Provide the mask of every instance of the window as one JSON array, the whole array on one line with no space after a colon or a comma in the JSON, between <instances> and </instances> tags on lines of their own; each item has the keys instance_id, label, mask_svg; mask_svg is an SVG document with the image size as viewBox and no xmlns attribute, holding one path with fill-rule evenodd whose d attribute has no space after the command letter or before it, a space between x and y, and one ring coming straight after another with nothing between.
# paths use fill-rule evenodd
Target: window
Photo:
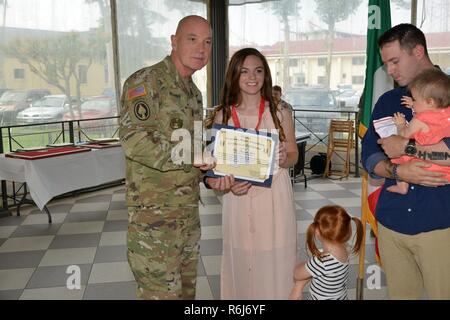
<instances>
[{"instance_id":1,"label":"window","mask_svg":"<svg viewBox=\"0 0 450 320\"><path fill-rule=\"evenodd\" d=\"M429 0L425 1L418 1L417 16L417 24L424 33L427 40L428 52L432 63L439 66L442 70L448 74L450 74L450 17L450 0Z\"/></svg>"},{"instance_id":2,"label":"window","mask_svg":"<svg viewBox=\"0 0 450 320\"><path fill-rule=\"evenodd\" d=\"M79 80L81 84L86 84L87 82L87 66L85 65L79 65L78 68L78 74Z\"/></svg>"},{"instance_id":3,"label":"window","mask_svg":"<svg viewBox=\"0 0 450 320\"><path fill-rule=\"evenodd\" d=\"M318 58L318 66L325 66L327 62L327 58Z\"/></svg>"},{"instance_id":4,"label":"window","mask_svg":"<svg viewBox=\"0 0 450 320\"><path fill-rule=\"evenodd\" d=\"M356 57L352 57L352 65L365 65L365 57L363 56L358 56Z\"/></svg>"},{"instance_id":5,"label":"window","mask_svg":"<svg viewBox=\"0 0 450 320\"><path fill-rule=\"evenodd\" d=\"M317 79L317 84L322 85L326 85L327 77L323 76L318 76Z\"/></svg>"},{"instance_id":6,"label":"window","mask_svg":"<svg viewBox=\"0 0 450 320\"><path fill-rule=\"evenodd\" d=\"M24 79L25 77L25 70L23 69L14 69L14 79Z\"/></svg>"},{"instance_id":7,"label":"window","mask_svg":"<svg viewBox=\"0 0 450 320\"><path fill-rule=\"evenodd\" d=\"M207 12L206 1L202 0L192 1L159 0L143 1L122 1L117 1L118 31L120 57L120 74L123 81L136 71L140 69L157 63L163 59L169 54L171 49L170 36L176 31L177 23L182 17L193 14L207 17ZM204 106L206 107L207 79L207 66L193 73L193 81L202 93ZM113 68L108 71L113 75Z\"/></svg>"},{"instance_id":8,"label":"window","mask_svg":"<svg viewBox=\"0 0 450 320\"><path fill-rule=\"evenodd\" d=\"M306 78L304 73L299 73L295 74L295 81L296 85L305 85L306 83Z\"/></svg>"},{"instance_id":9,"label":"window","mask_svg":"<svg viewBox=\"0 0 450 320\"><path fill-rule=\"evenodd\" d=\"M297 67L298 65L298 60L296 59L290 59L289 62L289 66L292 67Z\"/></svg>"},{"instance_id":10,"label":"window","mask_svg":"<svg viewBox=\"0 0 450 320\"><path fill-rule=\"evenodd\" d=\"M364 84L364 76L352 76L352 84Z\"/></svg>"},{"instance_id":11,"label":"window","mask_svg":"<svg viewBox=\"0 0 450 320\"><path fill-rule=\"evenodd\" d=\"M107 65L105 65L104 68L104 80L107 84L109 80L109 70Z\"/></svg>"}]
</instances>

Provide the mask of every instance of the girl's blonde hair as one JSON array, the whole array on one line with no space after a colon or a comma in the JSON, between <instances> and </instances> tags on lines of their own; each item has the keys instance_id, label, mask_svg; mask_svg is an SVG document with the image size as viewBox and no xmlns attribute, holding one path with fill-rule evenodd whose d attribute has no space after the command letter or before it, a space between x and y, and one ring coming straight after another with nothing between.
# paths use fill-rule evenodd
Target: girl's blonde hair
<instances>
[{"instance_id":1,"label":"girl's blonde hair","mask_svg":"<svg viewBox=\"0 0 450 320\"><path fill-rule=\"evenodd\" d=\"M256 48L244 48L234 53L228 65L226 73L224 86L222 88L220 98L220 103L205 121L205 128L211 128L214 123L214 119L218 112L222 112L222 124L227 125L231 115L231 106L241 103L241 97L239 83L239 79L241 75L241 70L245 59L249 56L257 56L262 62L265 76L263 85L261 89L261 95L269 104L270 112L276 129L279 131L280 141L285 141L285 134L281 124L281 122L277 115L277 108L272 97L272 81L270 69L266 59Z\"/></svg>"},{"instance_id":2,"label":"girl's blonde hair","mask_svg":"<svg viewBox=\"0 0 450 320\"><path fill-rule=\"evenodd\" d=\"M345 209L337 205L328 205L321 208L317 213L312 224L308 228L306 234L306 243L309 250L315 257L321 258L322 254L318 249L315 242L317 232L321 238L330 242L344 244L350 239L352 234L351 221L354 220L356 227L356 240L352 252L356 255L360 250L363 238L363 227L359 218L350 216Z\"/></svg>"},{"instance_id":3,"label":"girl's blonde hair","mask_svg":"<svg viewBox=\"0 0 450 320\"><path fill-rule=\"evenodd\" d=\"M416 90L421 97L425 99L434 99L437 108L443 109L447 108L450 104L450 77L437 68L432 68L424 71L417 75L412 82L408 86L409 91Z\"/></svg>"}]
</instances>

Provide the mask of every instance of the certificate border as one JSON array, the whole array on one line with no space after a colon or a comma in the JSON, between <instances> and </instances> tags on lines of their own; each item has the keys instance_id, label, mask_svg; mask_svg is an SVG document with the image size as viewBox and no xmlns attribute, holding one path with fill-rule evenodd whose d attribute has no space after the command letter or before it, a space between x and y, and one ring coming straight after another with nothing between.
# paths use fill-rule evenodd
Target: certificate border
<instances>
[{"instance_id":1,"label":"certificate border","mask_svg":"<svg viewBox=\"0 0 450 320\"><path fill-rule=\"evenodd\" d=\"M212 153L214 156L214 150L216 139L216 133L220 131L221 129L238 130L248 133L258 135L260 131L254 130L253 129L239 128L227 125L214 124L212 128L215 131L211 138L211 141L208 147L212 147ZM256 186L266 187L270 188L272 183L273 173L275 162L276 161L272 161L269 172L269 177L262 182L246 180L246 179L235 178L236 181L247 181ZM273 143L274 153L278 144L279 139L274 139L274 135L278 137L278 135L268 132L264 131L260 133L272 139ZM206 176L216 178L224 177L224 175L219 175L214 173L214 170L209 170L206 172Z\"/></svg>"}]
</instances>

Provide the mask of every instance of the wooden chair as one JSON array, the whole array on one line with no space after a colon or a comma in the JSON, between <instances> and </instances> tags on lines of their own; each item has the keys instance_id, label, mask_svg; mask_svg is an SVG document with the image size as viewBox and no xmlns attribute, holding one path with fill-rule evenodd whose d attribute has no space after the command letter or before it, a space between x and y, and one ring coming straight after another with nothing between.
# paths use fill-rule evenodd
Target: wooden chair
<instances>
[{"instance_id":1,"label":"wooden chair","mask_svg":"<svg viewBox=\"0 0 450 320\"><path fill-rule=\"evenodd\" d=\"M350 169L350 155L351 151L355 146L354 136L355 130L353 120L331 120L330 122L327 151L327 159L325 168L324 177L329 177L333 175L339 176L340 178L348 177ZM337 155L344 160L342 167L342 170L331 169L331 162L334 154Z\"/></svg>"}]
</instances>

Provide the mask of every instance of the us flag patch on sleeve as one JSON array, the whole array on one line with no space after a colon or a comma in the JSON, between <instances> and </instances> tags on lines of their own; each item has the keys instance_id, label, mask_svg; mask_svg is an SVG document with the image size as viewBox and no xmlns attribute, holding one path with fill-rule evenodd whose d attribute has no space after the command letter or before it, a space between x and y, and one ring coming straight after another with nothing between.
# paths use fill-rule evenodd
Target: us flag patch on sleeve
<instances>
[{"instance_id":1,"label":"us flag patch on sleeve","mask_svg":"<svg viewBox=\"0 0 450 320\"><path fill-rule=\"evenodd\" d=\"M130 100L134 99L138 97L145 96L147 93L144 85L139 85L141 86L138 86L128 90L127 93L127 99Z\"/></svg>"}]
</instances>

